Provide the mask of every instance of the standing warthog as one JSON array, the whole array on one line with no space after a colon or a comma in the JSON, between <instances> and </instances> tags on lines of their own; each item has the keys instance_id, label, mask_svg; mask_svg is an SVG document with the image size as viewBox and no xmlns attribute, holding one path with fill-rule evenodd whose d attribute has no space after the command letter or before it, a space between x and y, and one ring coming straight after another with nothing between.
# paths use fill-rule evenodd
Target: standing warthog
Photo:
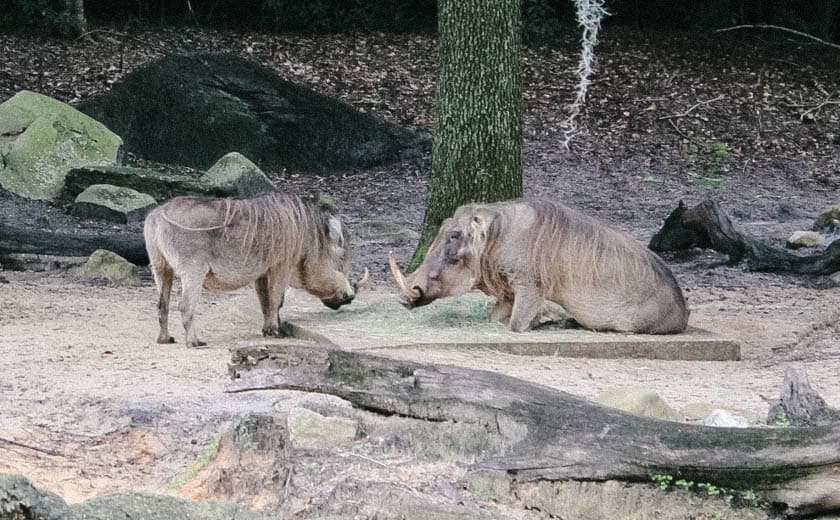
<instances>
[{"instance_id":1,"label":"standing warthog","mask_svg":"<svg viewBox=\"0 0 840 520\"><path fill-rule=\"evenodd\" d=\"M390 257L391 270L402 291L402 304L409 308L427 304L439 298L460 295L475 288L498 299L490 318L509 324L513 331L525 331L534 325L546 299L562 305L580 325L590 329L659 334L682 332L686 327L689 314L681 291L672 273L660 258L626 233L612 229L597 220L560 204L544 201L513 201L493 204L463 206L442 224L421 266L405 280L394 257Z\"/></svg>"},{"instance_id":2,"label":"standing warthog","mask_svg":"<svg viewBox=\"0 0 840 520\"><path fill-rule=\"evenodd\" d=\"M179 277L182 285L179 306L189 348L206 345L197 338L193 325L193 316L202 288L217 290L235 290L253 282L264 316L263 335L282 336L278 315L288 285L301 288L321 299L332 310L351 302L367 278L367 270L359 282L351 285L348 278L351 262L350 239L338 219L316 205L303 202L298 196L272 193L251 199L178 197L152 210L145 220L144 233L151 268L159 294L158 310L160 329L158 343L174 343L168 331L168 312L173 276Z\"/></svg>"}]
</instances>

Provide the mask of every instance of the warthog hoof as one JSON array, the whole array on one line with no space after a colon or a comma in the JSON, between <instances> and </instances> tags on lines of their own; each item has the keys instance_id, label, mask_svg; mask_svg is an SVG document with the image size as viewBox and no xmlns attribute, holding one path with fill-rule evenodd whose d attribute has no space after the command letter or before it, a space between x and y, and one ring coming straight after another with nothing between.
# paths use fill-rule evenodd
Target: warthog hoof
<instances>
[{"instance_id":1,"label":"warthog hoof","mask_svg":"<svg viewBox=\"0 0 840 520\"><path fill-rule=\"evenodd\" d=\"M207 346L207 343L203 341L197 340L187 343L187 347L192 348L203 348Z\"/></svg>"},{"instance_id":2,"label":"warthog hoof","mask_svg":"<svg viewBox=\"0 0 840 520\"><path fill-rule=\"evenodd\" d=\"M263 336L269 337L286 337L287 335L281 328L279 325L277 326L263 327L262 332Z\"/></svg>"},{"instance_id":3,"label":"warthog hoof","mask_svg":"<svg viewBox=\"0 0 840 520\"><path fill-rule=\"evenodd\" d=\"M171 336L167 336L169 337L160 337L157 339L157 343L160 344L174 344L175 342L175 338Z\"/></svg>"}]
</instances>

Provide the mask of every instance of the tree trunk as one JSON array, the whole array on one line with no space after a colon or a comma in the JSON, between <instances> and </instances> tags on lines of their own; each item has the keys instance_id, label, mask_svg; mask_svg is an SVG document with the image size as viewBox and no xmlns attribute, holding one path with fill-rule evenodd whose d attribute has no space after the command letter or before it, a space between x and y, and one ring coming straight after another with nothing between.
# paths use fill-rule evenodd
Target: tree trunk
<instances>
[{"instance_id":1,"label":"tree trunk","mask_svg":"<svg viewBox=\"0 0 840 520\"><path fill-rule=\"evenodd\" d=\"M758 493L790 514L799 515L840 509L840 424L807 428L712 428L637 416L601 406L560 391L496 373L451 366L415 363L355 352L290 345L250 345L234 351L230 369L234 382L229 391L264 389L294 389L335 395L369 411L433 421L456 421L483 425L489 435L502 436L502 452L490 453L473 468L503 470L520 481L597 480L650 481L651 475L659 474Z\"/></svg>"},{"instance_id":2,"label":"tree trunk","mask_svg":"<svg viewBox=\"0 0 840 520\"><path fill-rule=\"evenodd\" d=\"M148 265L148 258L143 237L138 233L123 232L111 234L64 234L23 227L17 227L0 222L0 256L19 253L67 256L87 256L99 249L107 249L138 265Z\"/></svg>"},{"instance_id":3,"label":"tree trunk","mask_svg":"<svg viewBox=\"0 0 840 520\"><path fill-rule=\"evenodd\" d=\"M74 33L74 36L79 36L84 35L87 31L87 24L84 9L84 0L66 0L66 10L70 24Z\"/></svg>"},{"instance_id":4,"label":"tree trunk","mask_svg":"<svg viewBox=\"0 0 840 520\"><path fill-rule=\"evenodd\" d=\"M521 8L519 0L440 0L439 7L438 72L435 105L435 132L432 151L432 169L427 206L421 239L411 263L410 270L420 264L441 223L461 205L471 202L489 202L519 197L522 193L522 166L521 162L522 132Z\"/></svg>"},{"instance_id":5,"label":"tree trunk","mask_svg":"<svg viewBox=\"0 0 840 520\"><path fill-rule=\"evenodd\" d=\"M821 252L806 256L802 256L746 236L736 228L728 216L716 202L707 200L689 209L680 201L679 205L666 219L661 229L652 238L649 245L650 249L656 252L668 252L699 248L712 249L728 256L731 264L743 262L750 271L785 271L801 274L831 274L840 270L840 240L836 240Z\"/></svg>"}]
</instances>

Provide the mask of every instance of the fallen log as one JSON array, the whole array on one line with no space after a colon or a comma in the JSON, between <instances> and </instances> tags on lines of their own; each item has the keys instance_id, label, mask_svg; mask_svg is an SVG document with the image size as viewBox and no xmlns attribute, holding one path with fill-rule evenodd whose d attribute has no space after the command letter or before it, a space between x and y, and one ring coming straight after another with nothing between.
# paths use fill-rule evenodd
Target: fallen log
<instances>
[{"instance_id":1,"label":"fallen log","mask_svg":"<svg viewBox=\"0 0 840 520\"><path fill-rule=\"evenodd\" d=\"M730 264L734 265L743 262L747 269L754 271L783 271L801 274L831 274L840 270L840 240L836 240L821 252L806 256L800 255L747 236L737 229L722 208L714 201L706 200L691 208L687 208L681 200L678 206L666 219L661 229L652 238L648 247L657 253L682 251L694 248L712 249L728 256Z\"/></svg>"},{"instance_id":2,"label":"fallen log","mask_svg":"<svg viewBox=\"0 0 840 520\"><path fill-rule=\"evenodd\" d=\"M0 257L16 253L68 256L87 256L99 249L107 249L138 265L148 265L148 259L142 234L124 231L119 233L100 234L75 234L52 232L24 227L19 227L0 222Z\"/></svg>"},{"instance_id":3,"label":"fallen log","mask_svg":"<svg viewBox=\"0 0 840 520\"><path fill-rule=\"evenodd\" d=\"M649 482L652 475L659 474L759 493L788 515L796 516L840 509L840 424L805 428L715 428L658 420L624 413L557 390L496 373L457 367L396 360L369 354L317 347L253 344L234 350L230 370L233 380L229 392L268 389L284 389L330 394L346 399L358 407L383 414L396 414L421 420L479 423L491 435L503 437L502 449L475 463L474 469L504 470L517 481L555 481L559 480Z\"/></svg>"}]
</instances>

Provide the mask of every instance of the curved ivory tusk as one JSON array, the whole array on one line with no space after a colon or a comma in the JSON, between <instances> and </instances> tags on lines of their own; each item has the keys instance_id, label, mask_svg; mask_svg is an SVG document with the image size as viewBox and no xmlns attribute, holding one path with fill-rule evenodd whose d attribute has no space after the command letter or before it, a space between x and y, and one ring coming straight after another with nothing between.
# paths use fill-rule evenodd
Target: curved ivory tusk
<instances>
[{"instance_id":1,"label":"curved ivory tusk","mask_svg":"<svg viewBox=\"0 0 840 520\"><path fill-rule=\"evenodd\" d=\"M369 277L369 270L365 266L362 278L354 284L354 291L357 292L361 289L367 284Z\"/></svg>"},{"instance_id":2,"label":"curved ivory tusk","mask_svg":"<svg viewBox=\"0 0 840 520\"><path fill-rule=\"evenodd\" d=\"M419 299L420 295L417 291L412 290L407 287L405 279L397 264L397 262L393 252L389 252L389 264L391 272L400 289L405 296L413 300Z\"/></svg>"}]
</instances>

